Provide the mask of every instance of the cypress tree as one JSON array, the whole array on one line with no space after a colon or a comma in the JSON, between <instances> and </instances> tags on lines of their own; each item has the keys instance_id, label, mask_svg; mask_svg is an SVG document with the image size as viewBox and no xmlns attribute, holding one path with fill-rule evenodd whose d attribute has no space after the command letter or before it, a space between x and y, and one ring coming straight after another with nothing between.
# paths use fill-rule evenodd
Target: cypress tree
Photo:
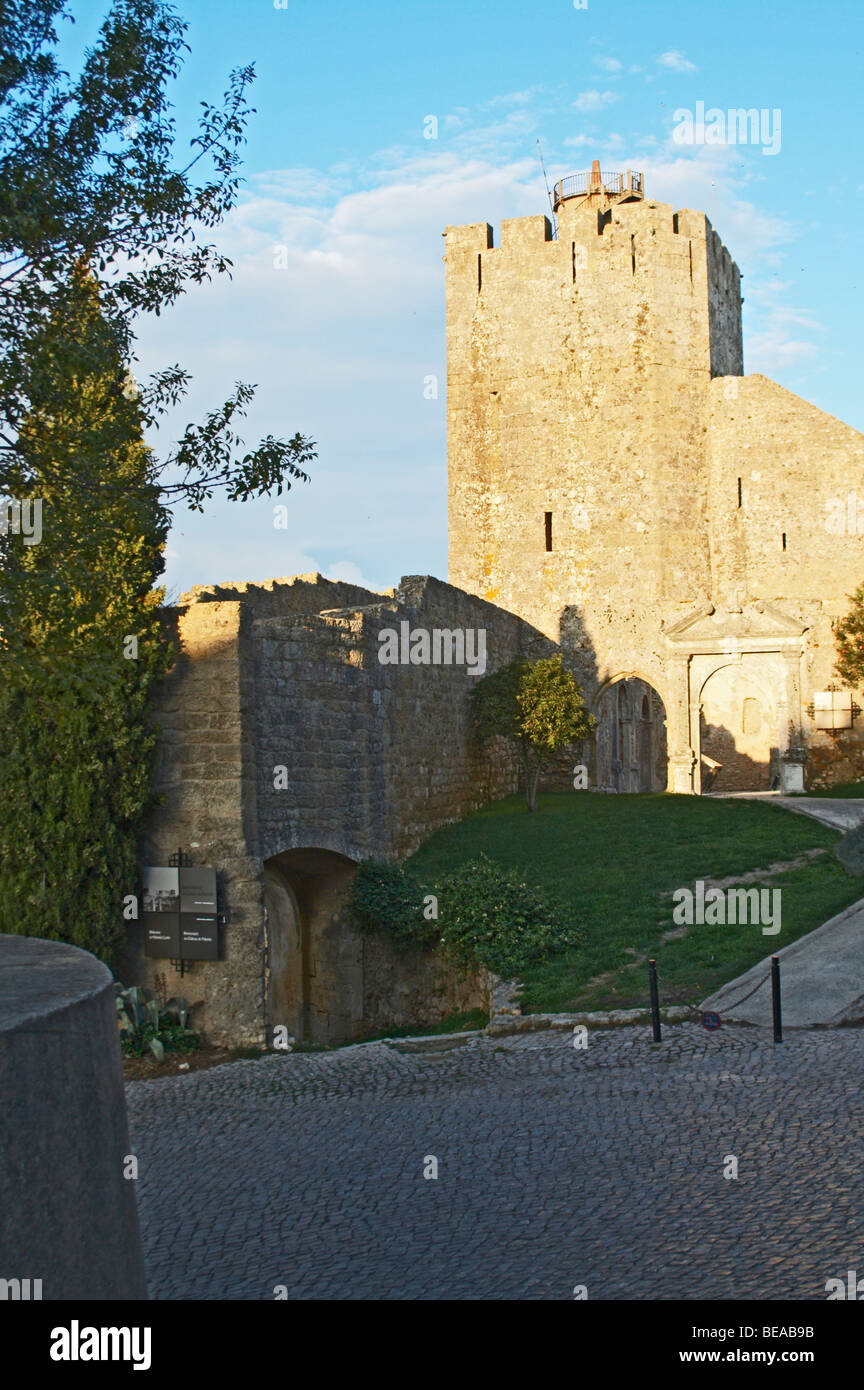
<instances>
[{"instance_id":1,"label":"cypress tree","mask_svg":"<svg viewBox=\"0 0 864 1390\"><path fill-rule=\"evenodd\" d=\"M157 614L164 592L157 588L169 519L154 478L154 460L143 439L141 408L118 343L101 309L97 283L79 266L53 310L27 344L25 366L31 407L17 438L18 470L8 489L24 515L6 507L6 535L0 535L0 725L4 739L4 784L0 801L0 931L66 941L84 947L110 963L123 931L123 896L136 891L137 836L148 802L155 734L148 722L148 691L170 665L170 649Z\"/></svg>"}]
</instances>

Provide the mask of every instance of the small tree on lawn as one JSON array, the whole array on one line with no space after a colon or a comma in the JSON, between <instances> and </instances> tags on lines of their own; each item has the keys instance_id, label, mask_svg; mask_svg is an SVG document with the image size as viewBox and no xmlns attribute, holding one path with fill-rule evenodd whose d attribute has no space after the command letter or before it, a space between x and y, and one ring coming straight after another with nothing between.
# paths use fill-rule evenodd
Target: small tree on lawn
<instances>
[{"instance_id":1,"label":"small tree on lawn","mask_svg":"<svg viewBox=\"0 0 864 1390\"><path fill-rule=\"evenodd\" d=\"M864 685L864 584L858 586L851 597L851 608L845 618L834 623L833 628L836 641L837 658L835 666L835 671L845 685L854 689Z\"/></svg>"},{"instance_id":2,"label":"small tree on lawn","mask_svg":"<svg viewBox=\"0 0 864 1390\"><path fill-rule=\"evenodd\" d=\"M596 720L585 707L582 689L570 672L564 669L562 655L534 662L519 659L481 679L472 697L476 734L483 743L493 736L501 736L516 744L519 752L528 809L535 812L539 777L557 752L589 736L595 728Z\"/></svg>"}]
</instances>

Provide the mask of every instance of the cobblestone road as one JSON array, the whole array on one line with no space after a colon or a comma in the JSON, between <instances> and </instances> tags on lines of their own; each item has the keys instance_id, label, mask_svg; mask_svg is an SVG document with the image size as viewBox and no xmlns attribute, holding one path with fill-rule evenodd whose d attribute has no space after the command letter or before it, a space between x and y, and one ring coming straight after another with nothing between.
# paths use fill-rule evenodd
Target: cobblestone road
<instances>
[{"instance_id":1,"label":"cobblestone road","mask_svg":"<svg viewBox=\"0 0 864 1390\"><path fill-rule=\"evenodd\" d=\"M690 1023L667 1028L660 1047L643 1026L591 1032L587 1051L574 1050L570 1034L556 1030L505 1038L480 1037L452 1050L414 1054L383 1043L326 1054L276 1056L128 1087L130 1123L140 1166L138 1193L152 1297L159 1299L271 1299L280 1284L291 1298L568 1299L583 1284L590 1299L825 1299L825 1280L864 1267L864 1185L860 1179L864 1029L796 1032L778 1049L762 1029L728 1027L711 1034ZM723 1179L724 1158L738 1156L739 1179ZM438 1158L438 1179L422 1177L427 1155Z\"/></svg>"}]
</instances>

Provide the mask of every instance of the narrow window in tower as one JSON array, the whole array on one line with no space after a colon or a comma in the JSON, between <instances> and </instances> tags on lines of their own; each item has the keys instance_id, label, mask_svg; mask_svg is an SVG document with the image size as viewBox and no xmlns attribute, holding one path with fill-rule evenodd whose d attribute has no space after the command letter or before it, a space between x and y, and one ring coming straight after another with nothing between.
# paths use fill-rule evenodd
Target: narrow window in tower
<instances>
[{"instance_id":1,"label":"narrow window in tower","mask_svg":"<svg viewBox=\"0 0 864 1390\"><path fill-rule=\"evenodd\" d=\"M481 253L478 253L477 260L477 286L478 294L482 289L482 257Z\"/></svg>"},{"instance_id":2,"label":"narrow window in tower","mask_svg":"<svg viewBox=\"0 0 864 1390\"><path fill-rule=\"evenodd\" d=\"M547 552L551 552L553 547L552 544L552 512L545 512L545 548Z\"/></svg>"},{"instance_id":3,"label":"narrow window in tower","mask_svg":"<svg viewBox=\"0 0 864 1390\"><path fill-rule=\"evenodd\" d=\"M782 550L785 552L787 549L787 536L785 532L782 535Z\"/></svg>"},{"instance_id":4,"label":"narrow window in tower","mask_svg":"<svg viewBox=\"0 0 864 1390\"><path fill-rule=\"evenodd\" d=\"M689 270L689 276L690 280L691 292L693 287L693 267L692 244L692 240L688 240Z\"/></svg>"},{"instance_id":5,"label":"narrow window in tower","mask_svg":"<svg viewBox=\"0 0 864 1390\"><path fill-rule=\"evenodd\" d=\"M575 284L576 281L576 243L572 242L572 279Z\"/></svg>"},{"instance_id":6,"label":"narrow window in tower","mask_svg":"<svg viewBox=\"0 0 864 1390\"><path fill-rule=\"evenodd\" d=\"M635 247L635 236L631 233L631 272L635 275L636 264Z\"/></svg>"},{"instance_id":7,"label":"narrow window in tower","mask_svg":"<svg viewBox=\"0 0 864 1390\"><path fill-rule=\"evenodd\" d=\"M740 476L737 481L737 487L738 499L737 504L738 508L742 508L742 479Z\"/></svg>"}]
</instances>

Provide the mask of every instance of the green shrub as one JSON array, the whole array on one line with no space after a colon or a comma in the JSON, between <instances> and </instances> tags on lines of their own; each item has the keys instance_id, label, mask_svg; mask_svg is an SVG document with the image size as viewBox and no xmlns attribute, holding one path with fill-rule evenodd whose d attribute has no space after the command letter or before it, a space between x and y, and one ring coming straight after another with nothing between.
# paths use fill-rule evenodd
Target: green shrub
<instances>
[{"instance_id":1,"label":"green shrub","mask_svg":"<svg viewBox=\"0 0 864 1390\"><path fill-rule=\"evenodd\" d=\"M193 1052L201 1045L199 1035L187 1027L189 1011L186 999L170 999L161 1010L155 999L147 999L143 990L137 986L126 989L119 983L114 983L118 1022L121 1036L121 1048L124 1055L142 1056L148 1049L159 1061L163 1060L166 1051Z\"/></svg>"},{"instance_id":2,"label":"green shrub","mask_svg":"<svg viewBox=\"0 0 864 1390\"><path fill-rule=\"evenodd\" d=\"M355 923L361 931L385 933L402 950L417 946L428 950L439 943L455 962L467 969L481 964L498 975L511 976L554 953L581 943L582 933L543 891L527 885L513 869L505 868L482 855L442 878L432 891L438 903L438 919L427 920L423 911L429 891L400 865L369 860L360 865L352 888L351 907Z\"/></svg>"},{"instance_id":3,"label":"green shrub","mask_svg":"<svg viewBox=\"0 0 864 1390\"><path fill-rule=\"evenodd\" d=\"M864 875L864 823L843 836L836 846L835 851L836 856L850 873L857 876Z\"/></svg>"},{"instance_id":4,"label":"green shrub","mask_svg":"<svg viewBox=\"0 0 864 1390\"><path fill-rule=\"evenodd\" d=\"M454 959L466 965L480 963L495 973L506 977L518 974L533 963L581 942L581 930L566 919L560 908L542 891L525 884L513 869L505 868L482 855L443 878L438 886L441 935L445 948Z\"/></svg>"},{"instance_id":5,"label":"green shrub","mask_svg":"<svg viewBox=\"0 0 864 1390\"><path fill-rule=\"evenodd\" d=\"M399 865L368 859L360 864L352 888L350 904L355 923L362 932L385 932L401 950L417 947L428 949L439 940L438 923L424 918L424 901L425 891L420 883Z\"/></svg>"}]
</instances>

